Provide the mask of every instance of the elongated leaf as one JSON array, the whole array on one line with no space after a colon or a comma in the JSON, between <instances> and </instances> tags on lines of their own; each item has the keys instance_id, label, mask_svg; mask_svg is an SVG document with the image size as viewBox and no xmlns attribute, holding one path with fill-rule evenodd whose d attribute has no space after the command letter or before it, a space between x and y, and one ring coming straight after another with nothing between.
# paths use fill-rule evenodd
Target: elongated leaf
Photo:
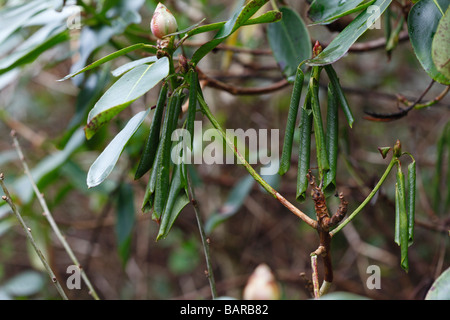
<instances>
[{"instance_id":1,"label":"elongated leaf","mask_svg":"<svg viewBox=\"0 0 450 320\"><path fill-rule=\"evenodd\" d=\"M44 10L49 8L51 5L49 1L35 0L24 4L13 7L2 8L2 10L0 13L0 43L4 43L6 39L23 26L24 26L29 19L36 14Z\"/></svg>"},{"instance_id":2,"label":"elongated leaf","mask_svg":"<svg viewBox=\"0 0 450 320\"><path fill-rule=\"evenodd\" d=\"M282 20L276 23L270 24L267 29L267 37L275 58L284 75L288 78L296 74L297 67L302 61L311 57L312 51L309 33L302 19L296 12L289 8L284 7L279 10L282 12Z\"/></svg>"},{"instance_id":3,"label":"elongated leaf","mask_svg":"<svg viewBox=\"0 0 450 320\"><path fill-rule=\"evenodd\" d=\"M240 180L233 188L227 198L224 204L214 213L210 217L207 221L205 225L205 232L209 234L219 225L237 213L242 206L246 198L249 194L252 189L255 182L252 176L248 175Z\"/></svg>"},{"instance_id":4,"label":"elongated leaf","mask_svg":"<svg viewBox=\"0 0 450 320\"><path fill-rule=\"evenodd\" d=\"M408 218L406 206L406 200L405 181L403 173L402 173L400 164L398 164L398 168L396 178L396 188L395 192L396 196L396 211L398 215L397 227L397 231L396 242L400 245L401 255L401 266L407 273L409 269L408 258L408 244L409 240L408 233Z\"/></svg>"},{"instance_id":5,"label":"elongated leaf","mask_svg":"<svg viewBox=\"0 0 450 320\"><path fill-rule=\"evenodd\" d=\"M299 66L297 69L296 77L291 97L290 105L286 127L281 160L280 163L279 174L282 175L286 173L289 170L291 161L292 148L294 132L296 123L300 100L303 86L304 74Z\"/></svg>"},{"instance_id":6,"label":"elongated leaf","mask_svg":"<svg viewBox=\"0 0 450 320\"><path fill-rule=\"evenodd\" d=\"M408 29L410 40L417 58L421 64L423 68L431 78L438 82L446 85L450 85L450 79L446 77L440 72L438 70L432 58L432 47L433 39L436 33L442 14L433 1L437 1L442 10L446 11L450 1L444 0L421 0L412 7L408 16ZM448 43L444 43L442 44L448 47ZM446 32L444 33L448 34L448 30L443 32Z\"/></svg>"},{"instance_id":7,"label":"elongated leaf","mask_svg":"<svg viewBox=\"0 0 450 320\"><path fill-rule=\"evenodd\" d=\"M333 86L329 83L328 90L327 120L326 139L327 156L330 169L325 175L323 187L324 191L327 195L331 194L335 191L336 185L336 172L337 168L338 146L338 131L339 127L338 110L338 101L337 96L333 89Z\"/></svg>"},{"instance_id":8,"label":"elongated leaf","mask_svg":"<svg viewBox=\"0 0 450 320\"><path fill-rule=\"evenodd\" d=\"M189 199L184 189L184 185L180 166L175 166L166 205L165 206L164 211L162 215L159 231L157 236L157 240L165 238L168 234L173 225L174 222L183 208L189 203Z\"/></svg>"},{"instance_id":9,"label":"elongated leaf","mask_svg":"<svg viewBox=\"0 0 450 320\"><path fill-rule=\"evenodd\" d=\"M445 14L440 21L433 39L432 46L432 59L438 71L444 75L448 79L450 79L450 21L450 8L447 8Z\"/></svg>"},{"instance_id":10,"label":"elongated leaf","mask_svg":"<svg viewBox=\"0 0 450 320\"><path fill-rule=\"evenodd\" d=\"M327 65L324 67L331 82L334 93L336 94L341 107L347 119L347 121L350 127L352 127L354 120L353 115L349 106L346 98L343 91L336 73L332 65Z\"/></svg>"},{"instance_id":11,"label":"elongated leaf","mask_svg":"<svg viewBox=\"0 0 450 320\"><path fill-rule=\"evenodd\" d=\"M408 178L407 182L408 196L407 210L408 218L408 245L410 246L413 242L414 238L415 210L416 186L416 164L414 160L408 167Z\"/></svg>"},{"instance_id":12,"label":"elongated leaf","mask_svg":"<svg viewBox=\"0 0 450 320\"><path fill-rule=\"evenodd\" d=\"M148 110L140 112L130 119L126 126L119 132L99 156L91 166L88 172L87 179L87 184L89 188L95 187L104 181L112 171L120 156L126 144L142 123L149 112L149 108Z\"/></svg>"},{"instance_id":13,"label":"elongated leaf","mask_svg":"<svg viewBox=\"0 0 450 320\"><path fill-rule=\"evenodd\" d=\"M130 250L132 237L132 233L135 223L136 219L135 214L134 199L134 195L133 188L128 184L122 184L119 188L118 192L115 230L117 239L119 257L121 258L122 266L125 266L127 262L130 255Z\"/></svg>"},{"instance_id":14,"label":"elongated leaf","mask_svg":"<svg viewBox=\"0 0 450 320\"><path fill-rule=\"evenodd\" d=\"M170 148L172 144L171 137L173 131L179 114L182 100L180 94L171 96L164 120L161 136L161 152L156 169L156 175L155 198L153 215L158 220L160 219L164 211L167 201L170 182L170 171L171 157Z\"/></svg>"},{"instance_id":15,"label":"elongated leaf","mask_svg":"<svg viewBox=\"0 0 450 320\"><path fill-rule=\"evenodd\" d=\"M198 80L198 74L193 70L190 75L189 100L188 113L188 117L186 127L189 133L190 133L191 141L189 141L189 147L192 150L194 138L194 124L197 108L197 94L201 89Z\"/></svg>"},{"instance_id":16,"label":"elongated leaf","mask_svg":"<svg viewBox=\"0 0 450 320\"><path fill-rule=\"evenodd\" d=\"M16 50L0 60L0 74L5 73L19 66L33 62L43 52L65 41L69 40L69 33L64 27L52 25L43 27L29 38L20 46Z\"/></svg>"},{"instance_id":17,"label":"elongated leaf","mask_svg":"<svg viewBox=\"0 0 450 320\"><path fill-rule=\"evenodd\" d=\"M377 0L369 7L361 13L337 36L333 40L319 55L307 62L308 64L313 66L330 64L340 59L348 50L352 44L356 42L356 40L370 28L386 9L393 0ZM371 9L376 8L376 11Z\"/></svg>"},{"instance_id":18,"label":"elongated leaf","mask_svg":"<svg viewBox=\"0 0 450 320\"><path fill-rule=\"evenodd\" d=\"M167 96L168 86L166 83L161 89L153 117L149 135L146 144L140 161L136 170L135 179L138 179L143 176L146 172L152 168L155 157L157 152L160 136L160 132L163 113Z\"/></svg>"},{"instance_id":19,"label":"elongated leaf","mask_svg":"<svg viewBox=\"0 0 450 320\"><path fill-rule=\"evenodd\" d=\"M167 76L169 72L169 62L167 58L163 57L150 66L146 65L142 65L135 68L127 73L111 86L99 100L89 114L87 124L85 128L86 139L90 139L95 134L98 129L134 101L151 89Z\"/></svg>"},{"instance_id":20,"label":"elongated leaf","mask_svg":"<svg viewBox=\"0 0 450 320\"><path fill-rule=\"evenodd\" d=\"M268 0L251 0L239 11L234 14L232 18L227 21L219 30L213 40L210 41L200 47L194 54L191 60L191 62L195 65L208 53L233 33L256 13Z\"/></svg>"},{"instance_id":21,"label":"elongated leaf","mask_svg":"<svg viewBox=\"0 0 450 320\"><path fill-rule=\"evenodd\" d=\"M142 48L146 46L146 44L142 43L138 43L140 44L135 44L125 48L121 49L110 54L94 62L83 68L82 69L72 73L59 80L59 81L63 81L71 78L81 73L85 72L89 70L97 67L103 64L116 58L124 55L132 51Z\"/></svg>"},{"instance_id":22,"label":"elongated leaf","mask_svg":"<svg viewBox=\"0 0 450 320\"><path fill-rule=\"evenodd\" d=\"M308 15L315 23L313 24L328 24L342 17L350 14L356 12L360 11L366 8L375 2L375 0L366 1L356 0L316 0L312 2L310 7L308 11Z\"/></svg>"},{"instance_id":23,"label":"elongated leaf","mask_svg":"<svg viewBox=\"0 0 450 320\"><path fill-rule=\"evenodd\" d=\"M297 184L296 199L302 203L306 198L306 192L308 185L307 173L310 168L310 158L311 138L312 126L313 118L311 112L311 93L308 91L305 99L304 106L302 109L300 125L300 134L299 157L298 163Z\"/></svg>"},{"instance_id":24,"label":"elongated leaf","mask_svg":"<svg viewBox=\"0 0 450 320\"><path fill-rule=\"evenodd\" d=\"M322 177L329 169L329 165L327 155L325 136L322 119L319 98L319 81L320 67L315 66L317 67L313 67L312 74L310 81L309 89L311 92L311 108L313 116L314 133L315 137L316 147L316 152L320 175Z\"/></svg>"}]
</instances>

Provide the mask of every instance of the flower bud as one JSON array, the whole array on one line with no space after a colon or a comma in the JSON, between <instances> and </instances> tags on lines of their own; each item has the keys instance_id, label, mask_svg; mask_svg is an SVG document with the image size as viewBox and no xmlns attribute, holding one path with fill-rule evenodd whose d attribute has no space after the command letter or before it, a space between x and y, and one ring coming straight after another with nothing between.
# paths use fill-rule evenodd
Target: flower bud
<instances>
[{"instance_id":1,"label":"flower bud","mask_svg":"<svg viewBox=\"0 0 450 320\"><path fill-rule=\"evenodd\" d=\"M276 300L280 299L280 290L275 278L269 267L265 264L260 264L254 271L250 277L244 289L243 296L243 300Z\"/></svg>"},{"instance_id":2,"label":"flower bud","mask_svg":"<svg viewBox=\"0 0 450 320\"><path fill-rule=\"evenodd\" d=\"M151 30L154 36L160 39L169 34L176 32L177 28L178 28L177 23L175 18L169 10L162 4L158 3L150 23Z\"/></svg>"}]
</instances>

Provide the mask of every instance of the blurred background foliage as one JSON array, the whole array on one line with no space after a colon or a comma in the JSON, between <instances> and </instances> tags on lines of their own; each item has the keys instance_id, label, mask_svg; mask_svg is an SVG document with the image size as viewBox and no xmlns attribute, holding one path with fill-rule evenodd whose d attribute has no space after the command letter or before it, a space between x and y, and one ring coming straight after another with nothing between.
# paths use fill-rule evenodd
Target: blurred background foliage
<instances>
[{"instance_id":1,"label":"blurred background foliage","mask_svg":"<svg viewBox=\"0 0 450 320\"><path fill-rule=\"evenodd\" d=\"M135 52L72 81L55 81L84 65L129 44L152 41L148 24L158 1L84 1L87 10L83 14L83 29L68 29L66 24L69 14L59 21L44 14L38 20L29 9L28 25L0 41L0 66L4 66L12 56L11 51L40 29L42 38L22 51L22 60L0 76L0 171L5 173L5 183L11 186L16 202L58 277L64 282L68 275L66 271L71 262L49 227L26 179L9 136L11 129L17 132L28 163L33 170L57 223L63 231L101 297L105 299L193 299L210 298L203 253L192 206L184 208L167 239L155 242L158 227L149 214L141 214L140 209L147 179L134 181L133 176L150 124L147 120L130 141L110 177L99 187L86 189L86 174L91 164L132 115L156 101L157 90L151 91L124 111L91 140L86 141L79 128L85 121L87 113L111 81L110 71L136 57ZM377 147L390 146L399 138L403 147L415 156L418 170L415 244L410 248L410 271L405 273L398 262L400 251L394 240L394 175L390 177L377 196L355 221L338 234L333 242L333 260L335 275L332 291L344 291L376 299L423 299L432 283L449 265L448 208L450 131L449 126L450 96L431 107L410 112L406 117L390 122L376 122L365 119L365 111L384 113L397 112L400 107L396 95L401 94L413 102L429 84L430 79L417 60L409 41L401 41L389 55L383 49L349 53L334 64L356 120L352 129L341 126L336 189L345 193L351 211L358 206L375 184L387 165L378 152ZM242 167L235 165L196 165L193 179L200 210L205 222L217 212L231 212L228 219L208 234L219 296L240 298L248 277L260 263L268 264L276 276L285 299L310 299L310 253L317 248L317 234L255 184L245 183L248 175ZM250 49L260 53L218 50L198 65L207 76L238 86L249 87L264 86L284 78L270 51L266 36L266 25L244 27L227 41L227 45ZM58 298L57 294L14 218L4 204L0 209L0 298ZM206 87L204 91L215 114L225 128L280 129L281 140L286 122L291 85L274 92L258 95L233 95L222 90ZM206 17L208 22L227 20L235 1L209 0L163 1L176 17L181 30ZM294 158L291 170L283 177L267 177L280 193L294 203L296 188L296 164ZM368 290L366 267L373 264L381 267L381 290ZM312 39L328 44L336 33L325 26L307 26ZM307 15L308 3L304 1L283 1L309 23ZM385 37L382 27L368 31L359 41L364 42ZM83 285L81 290L67 290L68 298L79 299L90 298ZM437 96L446 87L436 83L422 100L427 101ZM314 217L313 202L308 198L305 203L296 205ZM195 48L205 39L201 36L186 43L185 50ZM328 203L333 210L339 202L331 197ZM2 1L1 7L22 1ZM321 90L321 101L326 101L326 90ZM26 59L33 63L23 65Z\"/></svg>"}]
</instances>

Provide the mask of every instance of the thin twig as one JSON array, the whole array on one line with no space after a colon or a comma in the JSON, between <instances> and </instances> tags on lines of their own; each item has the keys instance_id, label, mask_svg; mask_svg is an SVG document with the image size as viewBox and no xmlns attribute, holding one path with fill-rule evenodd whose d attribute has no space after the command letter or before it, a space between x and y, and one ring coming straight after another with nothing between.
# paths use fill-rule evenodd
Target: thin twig
<instances>
[{"instance_id":1,"label":"thin twig","mask_svg":"<svg viewBox=\"0 0 450 320\"><path fill-rule=\"evenodd\" d=\"M79 268L81 276L83 280L87 286L91 295L95 300L100 300L96 292L83 269L77 258L65 238L62 234L58 226L55 222L52 215L42 194L39 190L31 174L31 172L24 158L24 156L14 131L12 131L11 134L13 140L13 144L18 154L20 160L22 164L26 175L27 175L35 193L41 206L44 211L43 215L45 216L51 227L62 244L67 253L74 264Z\"/></svg>"},{"instance_id":2,"label":"thin twig","mask_svg":"<svg viewBox=\"0 0 450 320\"><path fill-rule=\"evenodd\" d=\"M204 251L207 268L205 272L209 282L211 291L212 298L215 299L217 298L217 293L214 275L211 261L211 257L209 249L209 244L210 244L209 240L206 236L201 218L199 211L198 206L195 195L192 185L189 173L187 171L187 184L191 203L193 206L198 226L199 230Z\"/></svg>"},{"instance_id":3,"label":"thin twig","mask_svg":"<svg viewBox=\"0 0 450 320\"><path fill-rule=\"evenodd\" d=\"M6 201L19 221L27 237L31 243L35 251L39 257L45 268L51 280L54 284L57 290L61 296L64 300L68 300L68 298L56 277L42 252L37 245L32 235L31 230L26 224L17 208L13 202L9 191L4 183L4 174L0 172L0 184L2 188L5 195L1 198Z\"/></svg>"}]
</instances>

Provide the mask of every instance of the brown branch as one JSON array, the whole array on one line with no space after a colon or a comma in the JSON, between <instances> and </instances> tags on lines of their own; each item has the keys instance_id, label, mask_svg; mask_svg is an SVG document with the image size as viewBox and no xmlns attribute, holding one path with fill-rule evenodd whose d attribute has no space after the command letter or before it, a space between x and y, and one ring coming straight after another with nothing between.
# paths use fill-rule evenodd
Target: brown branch
<instances>
[{"instance_id":1,"label":"brown branch","mask_svg":"<svg viewBox=\"0 0 450 320\"><path fill-rule=\"evenodd\" d=\"M279 90L289 85L289 83L285 78L272 84L264 87L258 87L254 88L243 87L232 85L210 77L204 73L197 67L196 69L199 74L199 79L204 81L205 85L211 87L218 89L223 90L230 93L234 95L257 95L269 93Z\"/></svg>"}]
</instances>

